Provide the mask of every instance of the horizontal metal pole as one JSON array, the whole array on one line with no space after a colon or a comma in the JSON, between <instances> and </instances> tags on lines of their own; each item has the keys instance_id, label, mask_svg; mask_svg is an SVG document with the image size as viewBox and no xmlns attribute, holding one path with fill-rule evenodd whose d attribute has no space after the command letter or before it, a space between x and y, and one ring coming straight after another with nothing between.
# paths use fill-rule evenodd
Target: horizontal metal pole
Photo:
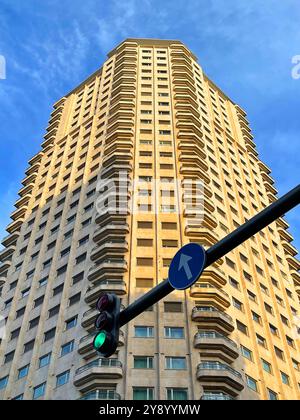
<instances>
[{"instance_id":1,"label":"horizontal metal pole","mask_svg":"<svg viewBox=\"0 0 300 420\"><path fill-rule=\"evenodd\" d=\"M206 261L205 268L224 256L229 252L248 239L286 213L295 207L300 203L300 183L299 185L276 201L221 240L206 251ZM148 308L166 296L174 290L167 279L152 289L144 295L131 304L120 313L120 327L129 322Z\"/></svg>"}]
</instances>

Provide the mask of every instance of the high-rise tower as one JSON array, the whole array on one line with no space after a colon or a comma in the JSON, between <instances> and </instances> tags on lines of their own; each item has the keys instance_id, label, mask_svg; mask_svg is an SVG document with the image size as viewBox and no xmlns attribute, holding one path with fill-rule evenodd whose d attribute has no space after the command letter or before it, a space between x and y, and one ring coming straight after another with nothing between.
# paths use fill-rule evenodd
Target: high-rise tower
<instances>
[{"instance_id":1,"label":"high-rise tower","mask_svg":"<svg viewBox=\"0 0 300 420\"><path fill-rule=\"evenodd\" d=\"M55 104L41 151L30 160L12 219L1 255L0 282L2 289L1 314L6 323L0 349L0 399L7 399L201 399L299 399L300 369L299 323L300 267L286 221L280 219L206 270L196 285L186 292L175 292L123 328L117 353L109 359L102 359L91 349L96 299L101 291L111 291L118 294L125 306L167 277L169 263L179 247L191 241L210 246L276 199L276 190L268 167L259 159L244 111L224 94L203 72L195 56L179 41L128 39L114 49L100 70ZM203 213L195 214L195 202L199 198L192 187L195 180L203 180L204 187L200 195L204 200ZM121 211L100 209L116 196L114 185L117 185L117 204ZM123 178L134 183L134 189L120 188ZM122 178L111 184L122 173Z\"/></svg>"}]
</instances>

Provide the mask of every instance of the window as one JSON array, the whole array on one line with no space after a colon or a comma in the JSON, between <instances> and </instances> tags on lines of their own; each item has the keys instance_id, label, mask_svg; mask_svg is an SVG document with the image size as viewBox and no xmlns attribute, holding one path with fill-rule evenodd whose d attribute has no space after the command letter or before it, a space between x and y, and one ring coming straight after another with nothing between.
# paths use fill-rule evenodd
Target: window
<instances>
[{"instance_id":1,"label":"window","mask_svg":"<svg viewBox=\"0 0 300 420\"><path fill-rule=\"evenodd\" d=\"M4 363L7 363L12 361L14 357L15 351L12 351L8 353L5 355L5 358Z\"/></svg>"},{"instance_id":2,"label":"window","mask_svg":"<svg viewBox=\"0 0 300 420\"><path fill-rule=\"evenodd\" d=\"M50 364L51 358L51 353L49 353L45 355L40 357L39 360L39 368L45 367L46 366Z\"/></svg>"},{"instance_id":3,"label":"window","mask_svg":"<svg viewBox=\"0 0 300 420\"><path fill-rule=\"evenodd\" d=\"M243 311L243 304L241 302L234 298L232 298L233 304L234 307L241 311Z\"/></svg>"},{"instance_id":4,"label":"window","mask_svg":"<svg viewBox=\"0 0 300 420\"><path fill-rule=\"evenodd\" d=\"M164 302L164 312L171 313L182 313L182 303L180 302Z\"/></svg>"},{"instance_id":5,"label":"window","mask_svg":"<svg viewBox=\"0 0 300 420\"><path fill-rule=\"evenodd\" d=\"M67 265L65 265L57 269L57 276L60 276L64 274L65 272L66 274L67 269ZM61 253L61 257L62 257L66 256L69 252L70 250L70 246L69 248L65 250Z\"/></svg>"},{"instance_id":6,"label":"window","mask_svg":"<svg viewBox=\"0 0 300 420\"><path fill-rule=\"evenodd\" d=\"M154 329L153 327L135 326L135 337L142 338L149 338L154 337Z\"/></svg>"},{"instance_id":7,"label":"window","mask_svg":"<svg viewBox=\"0 0 300 420\"><path fill-rule=\"evenodd\" d=\"M35 340L32 340L30 341L26 343L25 342L24 349L24 353L28 352L32 350L34 346Z\"/></svg>"},{"instance_id":8,"label":"window","mask_svg":"<svg viewBox=\"0 0 300 420\"><path fill-rule=\"evenodd\" d=\"M62 293L64 287L64 283L61 284L53 289L53 297L60 294L61 293Z\"/></svg>"},{"instance_id":9,"label":"window","mask_svg":"<svg viewBox=\"0 0 300 420\"><path fill-rule=\"evenodd\" d=\"M17 329L12 331L11 334L11 340L12 340L18 337L20 333L21 328L19 328Z\"/></svg>"},{"instance_id":10,"label":"window","mask_svg":"<svg viewBox=\"0 0 300 420\"><path fill-rule=\"evenodd\" d=\"M139 288L152 288L153 286L153 279L151 278L137 278L136 281L136 287Z\"/></svg>"},{"instance_id":11,"label":"window","mask_svg":"<svg viewBox=\"0 0 300 420\"><path fill-rule=\"evenodd\" d=\"M266 342L265 338L264 338L258 334L256 334L257 342L258 344L266 348Z\"/></svg>"},{"instance_id":12,"label":"window","mask_svg":"<svg viewBox=\"0 0 300 420\"><path fill-rule=\"evenodd\" d=\"M253 356L252 351L245 347L241 345L241 352L242 356L248 359L248 360L253 361Z\"/></svg>"},{"instance_id":13,"label":"window","mask_svg":"<svg viewBox=\"0 0 300 420\"><path fill-rule=\"evenodd\" d=\"M240 322L241 321L236 321L237 325L237 329L246 335L248 335L248 331L247 326Z\"/></svg>"},{"instance_id":14,"label":"window","mask_svg":"<svg viewBox=\"0 0 300 420\"><path fill-rule=\"evenodd\" d=\"M272 374L272 369L271 364L263 359L261 359L263 368L267 373Z\"/></svg>"},{"instance_id":15,"label":"window","mask_svg":"<svg viewBox=\"0 0 300 420\"><path fill-rule=\"evenodd\" d=\"M18 396L12 398L12 400L23 400L23 394L19 394Z\"/></svg>"},{"instance_id":16,"label":"window","mask_svg":"<svg viewBox=\"0 0 300 420\"><path fill-rule=\"evenodd\" d=\"M276 393L273 391L269 389L267 389L268 393L268 399L271 400L278 400L278 396L277 393Z\"/></svg>"},{"instance_id":17,"label":"window","mask_svg":"<svg viewBox=\"0 0 300 420\"><path fill-rule=\"evenodd\" d=\"M62 386L67 383L68 383L70 375L70 371L69 370L57 375L56 380L56 386L58 387Z\"/></svg>"},{"instance_id":18,"label":"window","mask_svg":"<svg viewBox=\"0 0 300 420\"><path fill-rule=\"evenodd\" d=\"M40 318L39 316L29 321L29 330L35 328L37 326L38 326Z\"/></svg>"},{"instance_id":19,"label":"window","mask_svg":"<svg viewBox=\"0 0 300 420\"><path fill-rule=\"evenodd\" d=\"M233 287L239 290L240 287L238 281L237 281L231 277L230 276L229 281L230 283L232 287Z\"/></svg>"},{"instance_id":20,"label":"window","mask_svg":"<svg viewBox=\"0 0 300 420\"><path fill-rule=\"evenodd\" d=\"M45 277L39 281L39 287L42 287L46 285L48 281L48 277Z\"/></svg>"},{"instance_id":21,"label":"window","mask_svg":"<svg viewBox=\"0 0 300 420\"><path fill-rule=\"evenodd\" d=\"M154 398L154 388L145 388L147 387L140 388L134 387L133 390L133 400L153 400Z\"/></svg>"},{"instance_id":22,"label":"window","mask_svg":"<svg viewBox=\"0 0 300 420\"><path fill-rule=\"evenodd\" d=\"M165 327L164 332L165 330L165 338L176 339L180 339L184 338L184 328L182 327Z\"/></svg>"},{"instance_id":23,"label":"window","mask_svg":"<svg viewBox=\"0 0 300 420\"><path fill-rule=\"evenodd\" d=\"M288 385L290 385L290 380L288 375L282 372L280 372L281 376L281 377L283 384Z\"/></svg>"},{"instance_id":24,"label":"window","mask_svg":"<svg viewBox=\"0 0 300 420\"><path fill-rule=\"evenodd\" d=\"M46 383L42 383L44 384L41 384L37 386L33 389L33 399L37 399L41 397L45 394Z\"/></svg>"},{"instance_id":25,"label":"window","mask_svg":"<svg viewBox=\"0 0 300 420\"><path fill-rule=\"evenodd\" d=\"M153 264L153 258L137 258L137 266L148 266L146 267L151 266L152 268Z\"/></svg>"},{"instance_id":26,"label":"window","mask_svg":"<svg viewBox=\"0 0 300 420\"><path fill-rule=\"evenodd\" d=\"M166 369L177 370L185 370L186 368L186 358L184 357L166 357Z\"/></svg>"},{"instance_id":27,"label":"window","mask_svg":"<svg viewBox=\"0 0 300 420\"><path fill-rule=\"evenodd\" d=\"M81 255L76 258L76 264L80 264L82 262L86 260L87 254L88 253L85 253Z\"/></svg>"},{"instance_id":28,"label":"window","mask_svg":"<svg viewBox=\"0 0 300 420\"><path fill-rule=\"evenodd\" d=\"M282 360L284 360L284 355L283 351L278 348L275 346L274 345L274 349L277 356L278 357Z\"/></svg>"},{"instance_id":29,"label":"window","mask_svg":"<svg viewBox=\"0 0 300 420\"><path fill-rule=\"evenodd\" d=\"M153 357L147 356L134 356L134 368L137 369L153 369L153 361L154 361Z\"/></svg>"},{"instance_id":30,"label":"window","mask_svg":"<svg viewBox=\"0 0 300 420\"><path fill-rule=\"evenodd\" d=\"M8 376L7 376L3 378L0 378L0 390L6 388L8 381Z\"/></svg>"},{"instance_id":31,"label":"window","mask_svg":"<svg viewBox=\"0 0 300 420\"><path fill-rule=\"evenodd\" d=\"M81 296L81 292L78 293L72 296L69 300L69 306L71 306L75 304L80 301Z\"/></svg>"},{"instance_id":32,"label":"window","mask_svg":"<svg viewBox=\"0 0 300 420\"><path fill-rule=\"evenodd\" d=\"M16 312L16 319L17 319L22 316L24 315L26 307L24 307L20 309Z\"/></svg>"},{"instance_id":33,"label":"window","mask_svg":"<svg viewBox=\"0 0 300 420\"><path fill-rule=\"evenodd\" d=\"M287 342L290 347L295 348L294 340L288 336L286 336L286 338Z\"/></svg>"},{"instance_id":34,"label":"window","mask_svg":"<svg viewBox=\"0 0 300 420\"><path fill-rule=\"evenodd\" d=\"M75 317L74 317L70 319L65 322L66 326L66 330L68 330L76 326L77 324L77 319L78 319L76 315Z\"/></svg>"},{"instance_id":35,"label":"window","mask_svg":"<svg viewBox=\"0 0 300 420\"><path fill-rule=\"evenodd\" d=\"M260 324L261 324L261 318L258 314L253 311L252 312L252 319L256 322Z\"/></svg>"},{"instance_id":36,"label":"window","mask_svg":"<svg viewBox=\"0 0 300 420\"><path fill-rule=\"evenodd\" d=\"M42 296L38 298L34 301L34 308L35 308L43 304L44 298L44 296Z\"/></svg>"},{"instance_id":37,"label":"window","mask_svg":"<svg viewBox=\"0 0 300 420\"><path fill-rule=\"evenodd\" d=\"M20 379L26 377L28 374L29 369L29 365L27 365L23 367L18 370L18 379Z\"/></svg>"},{"instance_id":38,"label":"window","mask_svg":"<svg viewBox=\"0 0 300 420\"><path fill-rule=\"evenodd\" d=\"M273 310L271 306L266 303L264 303L265 308L267 312L273 315Z\"/></svg>"},{"instance_id":39,"label":"window","mask_svg":"<svg viewBox=\"0 0 300 420\"><path fill-rule=\"evenodd\" d=\"M78 283L82 280L83 280L84 276L84 272L82 272L78 274L74 276L73 275L73 280L72 284L74 285Z\"/></svg>"},{"instance_id":40,"label":"window","mask_svg":"<svg viewBox=\"0 0 300 420\"><path fill-rule=\"evenodd\" d=\"M61 346L61 352L60 356L62 357L70 353L74 350L74 340L71 341Z\"/></svg>"},{"instance_id":41,"label":"window","mask_svg":"<svg viewBox=\"0 0 300 420\"><path fill-rule=\"evenodd\" d=\"M53 328L48 331L44 333L44 342L48 341L55 337L56 329L57 328Z\"/></svg>"},{"instance_id":42,"label":"window","mask_svg":"<svg viewBox=\"0 0 300 420\"><path fill-rule=\"evenodd\" d=\"M188 400L188 390L185 388L168 388L167 391L167 400Z\"/></svg>"},{"instance_id":43,"label":"window","mask_svg":"<svg viewBox=\"0 0 300 420\"><path fill-rule=\"evenodd\" d=\"M251 389L256 392L258 391L257 382L256 380L251 377L247 375L246 376L246 380L247 386Z\"/></svg>"},{"instance_id":44,"label":"window","mask_svg":"<svg viewBox=\"0 0 300 420\"><path fill-rule=\"evenodd\" d=\"M49 310L49 318L50 318L58 314L60 309L60 305L58 305L54 307Z\"/></svg>"}]
</instances>

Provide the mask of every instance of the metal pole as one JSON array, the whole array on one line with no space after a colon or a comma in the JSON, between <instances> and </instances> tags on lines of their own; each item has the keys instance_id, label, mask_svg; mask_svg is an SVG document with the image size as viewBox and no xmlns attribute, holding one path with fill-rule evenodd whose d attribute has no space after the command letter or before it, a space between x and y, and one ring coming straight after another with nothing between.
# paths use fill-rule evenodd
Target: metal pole
<instances>
[{"instance_id":1,"label":"metal pole","mask_svg":"<svg viewBox=\"0 0 300 420\"><path fill-rule=\"evenodd\" d=\"M222 257L255 234L295 207L300 203L300 183L298 186L267 207L262 211L221 240L206 251L207 259L205 267L207 267ZM154 288L131 304L120 313L120 327L126 324L140 314L146 309L156 303L174 290L168 280L164 280Z\"/></svg>"}]
</instances>

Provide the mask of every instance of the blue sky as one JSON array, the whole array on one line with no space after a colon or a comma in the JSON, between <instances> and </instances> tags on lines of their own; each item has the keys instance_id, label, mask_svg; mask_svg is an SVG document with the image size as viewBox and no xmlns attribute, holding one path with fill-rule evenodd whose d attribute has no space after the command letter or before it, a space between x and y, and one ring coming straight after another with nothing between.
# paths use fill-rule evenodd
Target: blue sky
<instances>
[{"instance_id":1,"label":"blue sky","mask_svg":"<svg viewBox=\"0 0 300 420\"><path fill-rule=\"evenodd\" d=\"M247 111L260 156L271 168L280 195L300 182L300 165L299 141L300 123L300 79L292 79L292 57L300 54L300 0L176 0L126 0L84 0L0 0L0 54L6 58L7 78L0 81L0 155L1 159L0 182L0 237L5 236L5 230L29 158L38 151L53 103L102 65L107 52L126 37L146 37L182 40L197 55L204 70L227 94ZM288 214L287 219L290 223L296 246L300 247L300 207Z\"/></svg>"}]
</instances>

